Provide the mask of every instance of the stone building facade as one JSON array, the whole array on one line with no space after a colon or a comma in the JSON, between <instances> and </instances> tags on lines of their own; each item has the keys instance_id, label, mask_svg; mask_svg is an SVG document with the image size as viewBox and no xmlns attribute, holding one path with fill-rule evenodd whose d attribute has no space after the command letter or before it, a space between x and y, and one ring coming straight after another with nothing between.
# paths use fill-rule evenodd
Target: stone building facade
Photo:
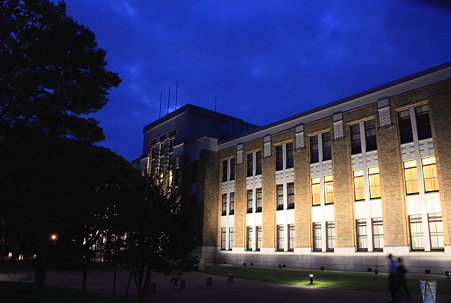
<instances>
[{"instance_id":1,"label":"stone building facade","mask_svg":"<svg viewBox=\"0 0 451 303\"><path fill-rule=\"evenodd\" d=\"M182 152L175 152L182 147L174 143L174 161L196 169L197 181L192 181L193 170L185 169L186 173L180 177L186 188L181 194L193 198L203 211L199 218L201 239L198 248L207 262L289 267L300 268L348 270L373 270L386 271L386 254L401 255L412 272L424 272L443 273L451 268L451 131L448 123L451 116L451 61L444 64L296 115L262 127L256 127L228 116L219 125L230 119L246 126L222 136L209 134L197 140L209 142L208 146L196 143L196 156ZM152 170L151 150L152 140L162 135L160 130L145 136L143 155L136 163L143 169ZM173 127L178 132L194 126L168 119L177 124ZM163 118L151 124L153 130L166 123ZM204 110L207 114L220 115L216 113Z\"/></svg>"}]
</instances>

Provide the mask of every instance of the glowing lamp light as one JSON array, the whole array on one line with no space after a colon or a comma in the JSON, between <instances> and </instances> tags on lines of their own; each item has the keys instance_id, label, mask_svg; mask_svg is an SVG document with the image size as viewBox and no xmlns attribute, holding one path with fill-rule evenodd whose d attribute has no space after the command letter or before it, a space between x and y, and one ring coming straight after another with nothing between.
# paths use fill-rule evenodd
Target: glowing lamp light
<instances>
[{"instance_id":1,"label":"glowing lamp light","mask_svg":"<svg viewBox=\"0 0 451 303\"><path fill-rule=\"evenodd\" d=\"M313 284L313 280L314 276L313 274L309 274L310 284Z\"/></svg>"},{"instance_id":2,"label":"glowing lamp light","mask_svg":"<svg viewBox=\"0 0 451 303\"><path fill-rule=\"evenodd\" d=\"M450 274L451 276L450 271L445 271L445 276L448 278L450 278Z\"/></svg>"},{"instance_id":3,"label":"glowing lamp light","mask_svg":"<svg viewBox=\"0 0 451 303\"><path fill-rule=\"evenodd\" d=\"M52 234L50 238L52 241L56 241L58 237L57 236L56 234Z\"/></svg>"}]
</instances>

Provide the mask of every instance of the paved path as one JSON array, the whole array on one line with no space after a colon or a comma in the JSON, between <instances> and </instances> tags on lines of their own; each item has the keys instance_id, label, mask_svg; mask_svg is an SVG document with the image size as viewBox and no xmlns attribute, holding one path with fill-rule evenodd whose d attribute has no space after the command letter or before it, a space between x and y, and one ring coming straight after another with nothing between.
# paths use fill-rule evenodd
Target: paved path
<instances>
[{"instance_id":1,"label":"paved path","mask_svg":"<svg viewBox=\"0 0 451 303\"><path fill-rule=\"evenodd\" d=\"M202 303L212 302L217 303L244 303L257 302L261 303L272 302L294 303L343 302L350 303L355 302L376 303L389 301L389 292L375 292L303 287L268 283L234 278L233 283L227 283L227 277L214 276L198 272L192 272L182 276L186 283L186 289L181 289L180 285L172 285L168 276L154 274L151 282L156 284L156 294L151 295L152 299L165 302ZM108 294L112 294L113 284L113 270L90 270L87 277L87 290ZM70 271L57 270L48 271L46 277L48 285L60 286L77 289L81 289L81 271ZM34 278L34 273L30 271L0 270L0 280L9 281L32 282ZM121 296L125 293L128 277L127 272L119 271L117 277L116 294ZM439 295L436 303L451 303L451 296ZM422 302L421 294L414 294L412 300L407 302ZM207 277L212 277L213 286L206 286ZM135 289L132 282L129 294L134 295ZM128 302L134 302L131 298Z\"/></svg>"}]
</instances>

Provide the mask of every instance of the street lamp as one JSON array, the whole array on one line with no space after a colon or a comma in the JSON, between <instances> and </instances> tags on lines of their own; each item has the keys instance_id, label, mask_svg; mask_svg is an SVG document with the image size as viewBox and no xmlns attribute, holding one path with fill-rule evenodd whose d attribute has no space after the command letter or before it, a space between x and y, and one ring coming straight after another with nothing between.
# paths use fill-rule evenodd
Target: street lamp
<instances>
[{"instance_id":1,"label":"street lamp","mask_svg":"<svg viewBox=\"0 0 451 303\"><path fill-rule=\"evenodd\" d=\"M314 276L313 274L309 274L310 282L310 284L313 284L313 280Z\"/></svg>"}]
</instances>

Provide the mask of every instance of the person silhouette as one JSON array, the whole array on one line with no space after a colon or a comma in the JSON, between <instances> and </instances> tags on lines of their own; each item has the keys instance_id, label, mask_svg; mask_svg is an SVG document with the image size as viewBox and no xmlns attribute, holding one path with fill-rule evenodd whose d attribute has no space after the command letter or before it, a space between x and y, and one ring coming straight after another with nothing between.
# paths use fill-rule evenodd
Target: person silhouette
<instances>
[{"instance_id":1,"label":"person silhouette","mask_svg":"<svg viewBox=\"0 0 451 303\"><path fill-rule=\"evenodd\" d=\"M389 259L389 275L388 279L389 285L389 289L391 296L391 301L389 302L396 302L396 295L397 275L397 268L395 260L393 258L392 254L390 254L386 257Z\"/></svg>"},{"instance_id":2,"label":"person silhouette","mask_svg":"<svg viewBox=\"0 0 451 303\"><path fill-rule=\"evenodd\" d=\"M407 282L406 279L405 274L408 272L402 263L402 260L399 256L397 259L398 263L397 268L397 272L398 288L403 288L407 296L407 299L410 300L411 298L411 294L406 282Z\"/></svg>"}]
</instances>

